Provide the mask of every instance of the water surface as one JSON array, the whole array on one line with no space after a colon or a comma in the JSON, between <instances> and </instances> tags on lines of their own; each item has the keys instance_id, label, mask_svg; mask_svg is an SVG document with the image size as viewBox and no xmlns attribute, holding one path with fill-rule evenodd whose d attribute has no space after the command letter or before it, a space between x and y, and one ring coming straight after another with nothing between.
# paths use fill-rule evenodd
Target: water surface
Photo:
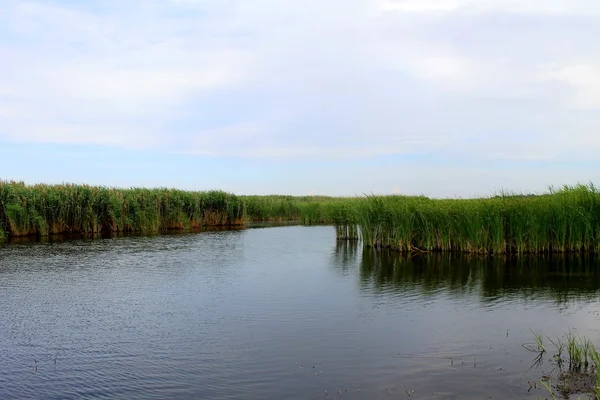
<instances>
[{"instance_id":1,"label":"water surface","mask_svg":"<svg viewBox=\"0 0 600 400\"><path fill-rule=\"evenodd\" d=\"M573 328L600 344L598 293L600 286L597 260L582 258L567 259L521 258L516 259L436 256L403 257L383 252L364 251L355 243L336 243L334 229L327 227L283 227L167 236L132 237L0 245L0 399L200 399L319 399L323 398L374 399L478 399L495 398L534 399L545 394L527 384L555 368L548 360L533 366L534 356L521 345L533 342L530 328L553 337Z\"/></svg>"}]
</instances>

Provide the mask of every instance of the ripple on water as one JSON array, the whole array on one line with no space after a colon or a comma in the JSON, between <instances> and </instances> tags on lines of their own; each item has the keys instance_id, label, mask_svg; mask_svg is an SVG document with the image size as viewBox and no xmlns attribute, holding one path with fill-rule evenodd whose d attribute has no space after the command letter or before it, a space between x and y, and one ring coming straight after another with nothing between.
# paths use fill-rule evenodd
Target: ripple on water
<instances>
[{"instance_id":1,"label":"ripple on water","mask_svg":"<svg viewBox=\"0 0 600 400\"><path fill-rule=\"evenodd\" d=\"M413 398L536 398L541 392L527 392L529 379L539 379L549 364L531 370L531 354L520 345L532 340L530 328L554 337L570 327L599 340L596 311L600 279L593 264L586 271L556 272L556 261L531 262L524 269L514 260L505 265L493 260L433 256L406 258L399 255L364 251L360 246L335 243L333 229L326 227L288 227L167 236L133 237L0 246L0 399L125 398L129 399L198 398L240 399L253 398L406 398L414 390Z\"/></svg>"}]
</instances>

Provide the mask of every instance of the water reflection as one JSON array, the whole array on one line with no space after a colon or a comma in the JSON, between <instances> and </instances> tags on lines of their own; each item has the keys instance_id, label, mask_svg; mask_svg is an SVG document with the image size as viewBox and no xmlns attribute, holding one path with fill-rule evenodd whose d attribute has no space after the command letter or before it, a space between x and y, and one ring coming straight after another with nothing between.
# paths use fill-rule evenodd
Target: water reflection
<instances>
[{"instance_id":1,"label":"water reflection","mask_svg":"<svg viewBox=\"0 0 600 400\"><path fill-rule=\"evenodd\" d=\"M347 276L354 273L359 262L361 253L362 245L359 245L358 241L337 241L331 260L331 263L342 276Z\"/></svg>"},{"instance_id":2,"label":"water reflection","mask_svg":"<svg viewBox=\"0 0 600 400\"><path fill-rule=\"evenodd\" d=\"M573 299L590 299L596 297L600 286L600 259L589 256L560 256L500 257L484 257L450 254L422 254L409 256L394 252L364 249L360 263L360 282L362 290L371 290L376 292L407 289L420 290L425 294L443 290L454 296L460 296L477 294L482 302L509 297L532 298L553 300L560 304ZM353 248L343 249L348 257L352 257Z\"/></svg>"},{"instance_id":3,"label":"water reflection","mask_svg":"<svg viewBox=\"0 0 600 400\"><path fill-rule=\"evenodd\" d=\"M544 398L544 391L530 391L529 383L547 372L549 364L531 370L532 354L521 345L532 341L530 328L554 338L570 327L600 342L596 299L598 260L591 258L482 258L442 254L425 254L409 257L395 253L365 250L359 242L334 242L335 234L332 227L283 227L279 228L188 234L0 245L0 398L123 398L134 399L195 398L236 399L259 398L314 399L322 398L369 399L428 398L433 399Z\"/></svg>"},{"instance_id":4,"label":"water reflection","mask_svg":"<svg viewBox=\"0 0 600 400\"><path fill-rule=\"evenodd\" d=\"M96 235L92 235L75 232L73 233L67 233L55 234L47 236L41 236L33 235L22 237L11 237L4 239L0 239L0 244L18 244L22 245L40 243L61 243L69 241L76 241L98 239L108 239L128 237L134 238L145 237L151 237L164 236L165 232L151 232L147 233L137 232L102 232ZM248 229L244 226L218 226L214 227L196 228L188 230L172 230L168 231L168 236L179 236L192 235L200 233L213 232L219 232L242 231ZM262 226L255 226L252 228L259 228Z\"/></svg>"}]
</instances>

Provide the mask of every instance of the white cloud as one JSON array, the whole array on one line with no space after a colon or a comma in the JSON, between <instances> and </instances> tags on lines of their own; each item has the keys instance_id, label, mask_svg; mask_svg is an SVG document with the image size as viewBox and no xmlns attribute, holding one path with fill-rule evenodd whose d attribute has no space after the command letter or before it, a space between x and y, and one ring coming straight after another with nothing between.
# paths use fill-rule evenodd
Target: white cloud
<instances>
[{"instance_id":1,"label":"white cloud","mask_svg":"<svg viewBox=\"0 0 600 400\"><path fill-rule=\"evenodd\" d=\"M552 81L566 85L571 89L567 97L561 100L566 107L577 109L589 109L596 110L600 109L600 59L599 62L593 63L568 63L564 65L550 66L541 72L540 77L541 81Z\"/></svg>"},{"instance_id":2,"label":"white cloud","mask_svg":"<svg viewBox=\"0 0 600 400\"><path fill-rule=\"evenodd\" d=\"M167 104L176 101L183 101L190 92L235 84L243 80L243 72L240 67L246 61L241 53L228 51L186 55L158 49L150 58L138 54L139 59L133 67L120 67L116 65L99 65L102 61L95 62L90 60L79 63L67 63L41 70L32 71L41 82L48 78L45 88L55 96L76 100L100 101L127 106L147 106ZM155 58L163 58L171 60L170 65L161 65L153 62ZM145 57L149 62L144 62Z\"/></svg>"},{"instance_id":3,"label":"white cloud","mask_svg":"<svg viewBox=\"0 0 600 400\"><path fill-rule=\"evenodd\" d=\"M9 117L17 115L18 111L17 112L14 108L8 107L0 107L0 118L5 117Z\"/></svg>"},{"instance_id":4,"label":"white cloud","mask_svg":"<svg viewBox=\"0 0 600 400\"><path fill-rule=\"evenodd\" d=\"M380 6L382 10L387 11L393 10L398 11L423 13L432 12L438 12L451 11L465 7L473 6L474 3L478 3L471 0L382 0Z\"/></svg>"},{"instance_id":5,"label":"white cloud","mask_svg":"<svg viewBox=\"0 0 600 400\"><path fill-rule=\"evenodd\" d=\"M334 0L328 1L150 0L135 3L107 1L100 12L81 4L59 6L60 2L8 2L0 19L0 59L12 61L0 64L0 140L84 144L133 148L148 147L197 155L274 158L343 159L442 152L470 157L482 148L468 144L480 137L491 158L510 160L552 160L569 157L576 151L600 150L600 143L590 135L598 118L571 114L581 110L600 110L600 51L582 44L599 31L600 4L580 1L438 0ZM593 31L579 31L581 22Z\"/></svg>"},{"instance_id":6,"label":"white cloud","mask_svg":"<svg viewBox=\"0 0 600 400\"><path fill-rule=\"evenodd\" d=\"M284 135L280 134L284 120L265 120L260 123L242 123L198 132L185 139L181 146L184 150L178 152L182 154L205 156L251 158L272 158L282 160L298 159L314 161L332 159L340 160L365 158L386 155L419 154L438 150L448 144L444 138L421 138L417 136L404 135L392 136L379 136L377 142L358 138L347 140L341 140L334 146L327 145L318 141L300 142L295 141Z\"/></svg>"},{"instance_id":7,"label":"white cloud","mask_svg":"<svg viewBox=\"0 0 600 400\"><path fill-rule=\"evenodd\" d=\"M394 11L414 13L432 13L455 12L480 13L485 12L499 12L533 14L551 14L560 15L577 14L588 15L591 13L600 13L600 5L595 2L587 0L529 0L525 1L515 0L380 0L380 7L382 11Z\"/></svg>"},{"instance_id":8,"label":"white cloud","mask_svg":"<svg viewBox=\"0 0 600 400\"><path fill-rule=\"evenodd\" d=\"M155 148L169 143L169 138L162 135L155 130L147 130L142 133L138 132L135 126L128 126L121 124L106 124L98 125L71 123L37 123L33 122L15 125L7 125L3 127L11 134L0 134L0 138L10 142L21 142L78 145L96 145L109 146L130 149L144 149Z\"/></svg>"},{"instance_id":9,"label":"white cloud","mask_svg":"<svg viewBox=\"0 0 600 400\"><path fill-rule=\"evenodd\" d=\"M13 34L18 40L16 44L8 43L0 47L0 58L13 61L0 67L0 94L34 101L47 101L66 109L84 107L94 110L97 115L109 118L116 116L155 113L162 107L181 103L194 93L241 83L251 69L249 56L244 50L190 43L190 39L179 33L174 21L161 18L157 10L136 10L132 14L98 15L35 3L19 3L8 9Z\"/></svg>"}]
</instances>

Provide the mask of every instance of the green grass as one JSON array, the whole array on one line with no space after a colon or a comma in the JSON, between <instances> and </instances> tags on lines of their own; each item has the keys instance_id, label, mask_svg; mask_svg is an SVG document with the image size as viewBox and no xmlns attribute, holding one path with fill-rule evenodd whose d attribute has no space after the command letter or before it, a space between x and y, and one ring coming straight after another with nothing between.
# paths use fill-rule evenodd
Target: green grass
<instances>
[{"instance_id":1,"label":"green grass","mask_svg":"<svg viewBox=\"0 0 600 400\"><path fill-rule=\"evenodd\" d=\"M326 223L330 222L325 210L328 204L332 202L341 201L337 198L320 196L293 196L271 195L269 196L240 196L245 203L248 220L253 221L271 222L292 221L308 225Z\"/></svg>"},{"instance_id":2,"label":"green grass","mask_svg":"<svg viewBox=\"0 0 600 400\"><path fill-rule=\"evenodd\" d=\"M600 355L597 350L593 345L590 350L590 357L595 366L595 393L596 399L600 399Z\"/></svg>"},{"instance_id":3,"label":"green grass","mask_svg":"<svg viewBox=\"0 0 600 400\"><path fill-rule=\"evenodd\" d=\"M595 348L589 339L585 338L581 338L569 331L566 336L569 369L573 371L580 371L583 369L587 369L589 365L589 361L594 359L595 354L597 353Z\"/></svg>"},{"instance_id":4,"label":"green grass","mask_svg":"<svg viewBox=\"0 0 600 400\"><path fill-rule=\"evenodd\" d=\"M540 353L545 353L546 351L544 344L543 345L544 338L543 334L539 333L540 334L533 332L535 331L530 330L534 336L536 343L537 347L537 351Z\"/></svg>"},{"instance_id":5,"label":"green grass","mask_svg":"<svg viewBox=\"0 0 600 400\"><path fill-rule=\"evenodd\" d=\"M0 181L0 231L9 236L42 235L76 232L86 233L111 232L158 232L214 226L240 225L250 221L293 221L304 224L326 224L334 226L338 240L355 240L360 238L365 247L386 248L406 253L423 252L458 252L484 254L540 254L581 252L596 253L600 251L600 192L593 184L568 186L536 196L502 194L494 197L471 199L432 199L421 196L363 196L348 198L313 196L238 196L220 191L194 192L171 189L121 189L80 185L26 185L20 182Z\"/></svg>"},{"instance_id":6,"label":"green grass","mask_svg":"<svg viewBox=\"0 0 600 400\"><path fill-rule=\"evenodd\" d=\"M42 236L64 233L96 234L102 232L159 232L217 226L243 225L250 221L292 221L306 225L331 223L330 204L343 204L353 200L319 196L238 196L220 191L196 192L162 188L154 189L133 188L123 189L71 184L55 185L26 185L21 182L0 181L0 236L24 236L35 235Z\"/></svg>"},{"instance_id":7,"label":"green grass","mask_svg":"<svg viewBox=\"0 0 600 400\"><path fill-rule=\"evenodd\" d=\"M559 368L558 383L556 387L561 393L561 398L571 398L572 395L585 393L594 396L595 399L600 399L600 356L594 345L589 338L581 337L570 331L563 338L559 338L555 341L550 341L555 345L557 352L553 357ZM559 398L555 392L551 381L540 380L541 383L553 400ZM532 332L538 345L543 341L543 335ZM563 372L562 365L568 363L568 370ZM565 360L562 354L566 346L567 357Z\"/></svg>"},{"instance_id":8,"label":"green grass","mask_svg":"<svg viewBox=\"0 0 600 400\"><path fill-rule=\"evenodd\" d=\"M550 342L554 345L556 349L556 353L554 356L555 361L556 361L559 366L562 366L563 360L563 353L565 349L565 344L563 340L559 337L554 342L552 339L548 338Z\"/></svg>"},{"instance_id":9,"label":"green grass","mask_svg":"<svg viewBox=\"0 0 600 400\"><path fill-rule=\"evenodd\" d=\"M160 232L175 229L187 229L211 226L230 226L244 223L245 213L245 203L237 196L220 191L190 192L164 188L156 189L143 189L139 188L123 189L66 184L62 185L26 185L21 182L10 182L0 181L0 229L11 236L44 235L64 233L96 234L102 232Z\"/></svg>"},{"instance_id":10,"label":"green grass","mask_svg":"<svg viewBox=\"0 0 600 400\"><path fill-rule=\"evenodd\" d=\"M360 199L338 199L327 202L323 207L324 220L335 227L336 233L337 240L359 240L359 231L357 223L356 225L357 213L356 215L357 205Z\"/></svg>"},{"instance_id":11,"label":"green grass","mask_svg":"<svg viewBox=\"0 0 600 400\"><path fill-rule=\"evenodd\" d=\"M365 246L377 248L388 248L403 252L458 252L492 254L559 253L580 252L598 252L600 248L600 193L594 185L566 186L559 190L552 189L546 194L535 196L502 195L489 198L471 199L431 199L424 197L396 196L367 196L348 202L346 211L335 217L349 229L360 232ZM338 229L340 238L344 236L343 226Z\"/></svg>"}]
</instances>

